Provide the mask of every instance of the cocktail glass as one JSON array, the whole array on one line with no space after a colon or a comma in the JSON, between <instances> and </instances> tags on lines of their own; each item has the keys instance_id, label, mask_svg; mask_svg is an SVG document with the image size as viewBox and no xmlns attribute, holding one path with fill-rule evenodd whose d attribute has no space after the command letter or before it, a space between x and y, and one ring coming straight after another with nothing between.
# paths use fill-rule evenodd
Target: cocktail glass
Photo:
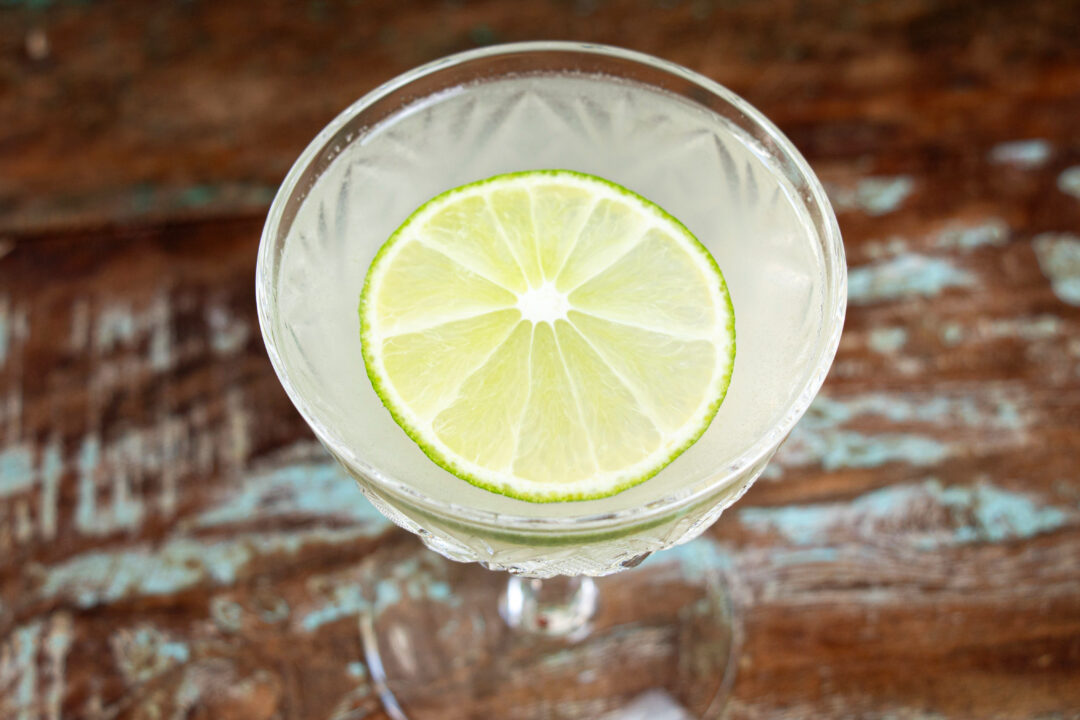
<instances>
[{"instance_id":1,"label":"cocktail glass","mask_svg":"<svg viewBox=\"0 0 1080 720\"><path fill-rule=\"evenodd\" d=\"M450 56L403 74L367 94L333 120L299 156L272 203L259 248L257 279L258 316L269 356L285 390L318 439L356 480L367 499L396 524L418 535L440 557L397 544L374 555L361 585L360 644L377 699L391 718L651 718L712 717L721 711L733 680L738 639L736 573L725 546L700 536L756 479L822 385L838 345L846 304L846 268L838 225L825 193L804 159L774 125L738 96L700 74L654 57L613 47L559 41L496 46ZM654 478L609 499L541 505L507 498L466 484L430 462L382 408L364 374L356 306L368 265L380 245L414 208L441 191L502 172L557 167L601 175L645 195L682 220L713 253L725 273L735 307L738 350L729 395L705 436Z\"/></svg>"}]
</instances>

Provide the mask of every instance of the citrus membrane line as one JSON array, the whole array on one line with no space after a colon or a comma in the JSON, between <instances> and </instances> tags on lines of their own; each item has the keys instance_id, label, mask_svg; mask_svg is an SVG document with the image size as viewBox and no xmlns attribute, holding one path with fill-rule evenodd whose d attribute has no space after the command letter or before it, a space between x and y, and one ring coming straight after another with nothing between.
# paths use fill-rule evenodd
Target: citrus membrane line
<instances>
[{"instance_id":1,"label":"citrus membrane line","mask_svg":"<svg viewBox=\"0 0 1080 720\"><path fill-rule=\"evenodd\" d=\"M514 453L510 461L511 468L513 463L513 458L520 456L520 450L522 431L525 418L532 400L533 388L531 381L526 389L526 396L513 431L514 445ZM527 375L531 380L533 369L533 354L531 350L535 340L536 328L536 324L532 323L530 328L529 345L530 351L526 359L527 365Z\"/></svg>"},{"instance_id":2,"label":"citrus membrane line","mask_svg":"<svg viewBox=\"0 0 1080 720\"><path fill-rule=\"evenodd\" d=\"M656 229L656 226L646 222L639 235L630 243L625 247L621 253L608 263L602 266L591 274L583 278L571 287L566 288L563 292L568 296L573 292L606 272L632 252L643 242L651 230ZM554 282L558 283L558 275ZM559 277L562 273L562 269L560 269Z\"/></svg>"},{"instance_id":3,"label":"citrus membrane line","mask_svg":"<svg viewBox=\"0 0 1080 720\"><path fill-rule=\"evenodd\" d=\"M463 375L463 379L454 390L448 402L429 413L430 418L427 422L431 424L438 415L456 403L460 397L461 391L471 378L483 369L485 365L493 359L504 346L508 343L515 331L520 325L523 320L519 319L512 324L504 336L496 343L494 348L476 365Z\"/></svg>"},{"instance_id":4,"label":"citrus membrane line","mask_svg":"<svg viewBox=\"0 0 1080 720\"><path fill-rule=\"evenodd\" d=\"M655 416L655 408L643 399L644 391L633 382L624 376L612 363L605 353L603 353L589 337L587 333L576 326L572 327L597 356L604 365L632 396L638 407L658 432L663 432L663 424Z\"/></svg>"},{"instance_id":5,"label":"citrus membrane line","mask_svg":"<svg viewBox=\"0 0 1080 720\"><path fill-rule=\"evenodd\" d=\"M711 342L710 336L704 333L699 335L673 332L667 328L661 328L609 317L596 312L572 308L570 312L579 314L609 323L657 334L677 340L687 342ZM567 321L574 325L576 329L583 332L568 314Z\"/></svg>"},{"instance_id":6,"label":"citrus membrane line","mask_svg":"<svg viewBox=\"0 0 1080 720\"><path fill-rule=\"evenodd\" d=\"M559 338L559 334L553 325L552 332L556 349L559 355L562 370L566 377L567 384L570 390L580 422L584 430L584 434L587 441L594 467L598 469L601 467L596 451L596 445L583 410L578 391L565 357Z\"/></svg>"},{"instance_id":7,"label":"citrus membrane line","mask_svg":"<svg viewBox=\"0 0 1080 720\"><path fill-rule=\"evenodd\" d=\"M387 340L401 336L429 332L454 323L469 320L473 320L508 310L516 309L512 303L504 306L496 306L488 309L461 315L457 315L441 318L433 322L414 325L395 325L392 332L387 332L380 335L378 339Z\"/></svg>"},{"instance_id":8,"label":"citrus membrane line","mask_svg":"<svg viewBox=\"0 0 1080 720\"><path fill-rule=\"evenodd\" d=\"M501 221L491 205L491 201L489 196L485 195L481 197L484 200L486 211L491 220L496 233L503 242L506 247L508 252L515 262L527 288L531 284L528 274L512 244L507 236Z\"/></svg>"},{"instance_id":9,"label":"citrus membrane line","mask_svg":"<svg viewBox=\"0 0 1080 720\"><path fill-rule=\"evenodd\" d=\"M582 217L574 234L572 242L570 246L566 251L561 261L558 269L552 273L552 277L545 279L549 282L556 283L558 278L561 274L573 252L580 240L585 228L598 208L601 198L593 198L587 211L582 213Z\"/></svg>"},{"instance_id":10,"label":"citrus membrane line","mask_svg":"<svg viewBox=\"0 0 1080 720\"><path fill-rule=\"evenodd\" d=\"M536 216L536 204L535 200L530 193L526 191L525 195L529 198L529 214L533 241L532 244L536 258L537 268L542 282L546 279L544 275L542 256L540 251L539 242L536 241L537 237L537 228L539 227Z\"/></svg>"},{"instance_id":11,"label":"citrus membrane line","mask_svg":"<svg viewBox=\"0 0 1080 720\"><path fill-rule=\"evenodd\" d=\"M431 251L441 254L455 264L470 272L475 274L504 290L516 296L517 292L512 288L507 286L504 281L493 278L484 270L480 269L469 263L449 253L444 249L438 246L419 238L411 238L412 241Z\"/></svg>"},{"instance_id":12,"label":"citrus membrane line","mask_svg":"<svg viewBox=\"0 0 1080 720\"><path fill-rule=\"evenodd\" d=\"M511 294L516 296L517 292L499 281L491 278L482 270L477 269L469 264L450 254L443 248L425 241L414 233L402 237L391 247L383 246L387 251L388 256L387 260L392 260L404 248L410 243L415 243L429 251L438 254L451 263L469 272L477 275L490 283ZM371 262L374 266L375 259Z\"/></svg>"}]
</instances>

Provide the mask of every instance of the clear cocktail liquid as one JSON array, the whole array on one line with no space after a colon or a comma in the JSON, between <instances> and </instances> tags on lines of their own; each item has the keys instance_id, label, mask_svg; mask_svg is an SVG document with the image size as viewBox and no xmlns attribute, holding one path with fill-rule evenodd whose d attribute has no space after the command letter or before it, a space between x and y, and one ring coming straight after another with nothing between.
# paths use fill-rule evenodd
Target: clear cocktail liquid
<instances>
[{"instance_id":1,"label":"clear cocktail liquid","mask_svg":"<svg viewBox=\"0 0 1080 720\"><path fill-rule=\"evenodd\" d=\"M277 303L282 332L281 354L297 386L334 440L374 466L437 500L521 516L556 517L637 507L670 494L682 485L716 474L774 426L810 372L823 323L824 268L820 242L793 189L751 139L717 115L672 94L602 76L553 74L505 78L463 86L422 98L351 140L310 190L294 221L280 266ZM367 269L378 248L415 208L445 190L500 173L543 168L563 168L599 175L638 192L680 219L713 254L725 276L735 309L737 352L731 385L726 400L703 438L654 478L614 497L574 504L535 504L503 497L474 487L438 468L397 426L372 389L362 361L357 306Z\"/></svg>"}]
</instances>

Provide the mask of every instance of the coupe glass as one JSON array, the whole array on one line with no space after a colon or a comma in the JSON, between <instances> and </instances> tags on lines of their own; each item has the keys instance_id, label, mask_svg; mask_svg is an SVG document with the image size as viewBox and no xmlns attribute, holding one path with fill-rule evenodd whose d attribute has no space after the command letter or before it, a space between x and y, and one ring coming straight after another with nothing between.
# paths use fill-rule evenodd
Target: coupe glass
<instances>
[{"instance_id":1,"label":"coupe glass","mask_svg":"<svg viewBox=\"0 0 1080 720\"><path fill-rule=\"evenodd\" d=\"M669 62L627 50L588 44L545 42L496 46L450 56L406 73L369 93L335 118L302 152L274 199L261 239L256 286L260 324L270 359L289 397L325 447L357 481L365 497L394 523L418 535L438 556L396 543L375 553L367 565L359 630L367 674L390 718L710 718L720 712L734 676L738 631L732 562L724 546L700 534L754 482L821 387L838 345L846 304L846 271L839 229L825 193L807 163L777 128L741 98L707 78ZM728 398L704 437L655 477L610 499L534 505L469 486L429 462L380 406L363 373L356 306L368 264L383 240L415 208L440 191L501 172L554 166L594 173L639 191L683 220L713 252L727 276L736 312L739 348Z\"/></svg>"}]
</instances>

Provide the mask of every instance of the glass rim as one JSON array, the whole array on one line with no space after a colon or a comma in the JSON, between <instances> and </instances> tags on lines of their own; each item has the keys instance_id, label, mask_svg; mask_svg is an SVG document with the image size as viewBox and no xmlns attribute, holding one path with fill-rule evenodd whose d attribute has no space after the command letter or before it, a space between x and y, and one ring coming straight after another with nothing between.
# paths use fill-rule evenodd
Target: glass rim
<instances>
[{"instance_id":1,"label":"glass rim","mask_svg":"<svg viewBox=\"0 0 1080 720\"><path fill-rule=\"evenodd\" d=\"M836 215L821 183L801 153L773 123L747 101L710 78L678 64L637 51L602 44L565 41L532 41L493 45L448 55L400 74L363 95L330 121L303 150L288 172L273 199L260 238L256 268L256 296L259 325L266 350L276 374L290 400L317 437L337 459L382 490L439 517L466 524L499 530L543 534L581 533L639 524L667 516L706 500L772 453L803 415L821 387L837 351L846 311L847 283L844 249ZM275 280L273 250L287 204L297 190L299 180L314 160L327 151L334 137L355 116L378 101L420 79L444 69L503 55L552 52L599 55L648 67L698 87L738 110L772 140L782 159L792 165L822 213L824 235L819 239L826 251L827 275L836 280L825 292L823 329L817 359L778 421L727 465L656 500L618 511L538 517L502 513L435 499L367 462L334 438L291 380L273 335L272 289ZM745 488L731 497L729 504L741 496Z\"/></svg>"}]
</instances>

